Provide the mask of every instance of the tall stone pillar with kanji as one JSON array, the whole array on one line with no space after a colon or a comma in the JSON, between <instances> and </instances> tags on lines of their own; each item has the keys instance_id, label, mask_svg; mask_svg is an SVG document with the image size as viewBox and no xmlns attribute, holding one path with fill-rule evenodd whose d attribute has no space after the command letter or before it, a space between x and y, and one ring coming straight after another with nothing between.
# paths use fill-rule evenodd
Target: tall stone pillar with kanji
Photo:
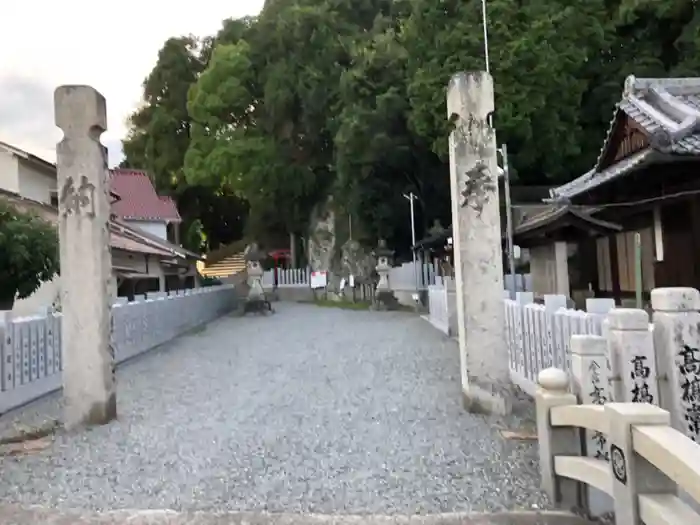
<instances>
[{"instance_id":1,"label":"tall stone pillar with kanji","mask_svg":"<svg viewBox=\"0 0 700 525\"><path fill-rule=\"evenodd\" d=\"M112 272L109 225L110 208L106 151L100 142L100 135L107 129L105 98L90 86L62 86L56 89L54 97L56 125L63 131L63 139L57 144L57 161L59 204L59 226L62 315L63 389L65 400L65 424L68 429L88 425L105 424L116 417L116 391L114 373L114 352L111 342L111 295Z\"/></svg>"},{"instance_id":2,"label":"tall stone pillar with kanji","mask_svg":"<svg viewBox=\"0 0 700 525\"><path fill-rule=\"evenodd\" d=\"M510 379L509 358L504 336L505 326L503 295L504 290L496 138L488 116L494 111L493 79L487 72L465 72L454 75L449 84L447 96L448 117L455 125L450 137L450 167L457 312L462 384L465 406L469 411L499 414L511 412L512 385Z\"/></svg>"}]
</instances>

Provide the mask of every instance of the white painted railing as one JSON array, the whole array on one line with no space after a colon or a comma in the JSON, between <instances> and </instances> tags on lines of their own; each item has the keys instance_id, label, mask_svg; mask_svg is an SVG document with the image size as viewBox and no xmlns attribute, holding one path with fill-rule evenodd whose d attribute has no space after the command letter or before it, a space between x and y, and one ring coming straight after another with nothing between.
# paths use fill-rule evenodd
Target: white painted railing
<instances>
[{"instance_id":1,"label":"white painted railing","mask_svg":"<svg viewBox=\"0 0 700 525\"><path fill-rule=\"evenodd\" d=\"M536 396L538 437L542 478L542 487L554 503L566 508L587 509L586 492L592 488L612 497L616 525L685 525L700 523L700 515L687 503L689 499L697 506L700 502L700 445L681 432L671 426L672 416L669 412L649 403L608 403L601 405L581 405L575 393L569 393L570 379L562 369L547 369L540 374L539 387ZM582 445L584 434L601 436L609 451L606 457L591 457Z\"/></svg>"},{"instance_id":2,"label":"white painted railing","mask_svg":"<svg viewBox=\"0 0 700 525\"><path fill-rule=\"evenodd\" d=\"M568 300L563 295L545 295L543 305L534 303L532 292L517 292L515 301L504 297L506 338L509 354L512 381L531 396L535 394L538 372L550 367L557 367L569 372L571 364L570 337L575 334L602 335L605 316L614 306L614 301L610 299L587 299L586 311L565 308Z\"/></svg>"},{"instance_id":3,"label":"white painted railing","mask_svg":"<svg viewBox=\"0 0 700 525\"><path fill-rule=\"evenodd\" d=\"M278 268L276 269L268 270L264 273L262 283L265 288L273 288L275 284L279 287L310 287L310 270L307 268L285 269Z\"/></svg>"},{"instance_id":4,"label":"white painted railing","mask_svg":"<svg viewBox=\"0 0 700 525\"><path fill-rule=\"evenodd\" d=\"M116 362L120 363L166 342L233 309L236 304L236 293L232 284L173 292L150 294L148 299L142 296L128 303L121 299L112 306L113 331L112 335ZM0 312L0 401L0 414L61 388L62 378L61 313L49 313L44 315L18 318L12 316L11 312Z\"/></svg>"},{"instance_id":5,"label":"white painted railing","mask_svg":"<svg viewBox=\"0 0 700 525\"><path fill-rule=\"evenodd\" d=\"M443 283L439 285L428 285L428 302L429 310L427 318L433 326L447 335L450 335L448 289Z\"/></svg>"}]
</instances>

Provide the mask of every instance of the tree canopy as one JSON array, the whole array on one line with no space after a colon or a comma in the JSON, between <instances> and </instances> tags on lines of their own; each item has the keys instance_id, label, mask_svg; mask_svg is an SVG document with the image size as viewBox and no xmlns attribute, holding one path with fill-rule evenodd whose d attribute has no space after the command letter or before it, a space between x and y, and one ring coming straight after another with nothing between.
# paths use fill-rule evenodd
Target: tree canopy
<instances>
[{"instance_id":1,"label":"tree canopy","mask_svg":"<svg viewBox=\"0 0 700 525\"><path fill-rule=\"evenodd\" d=\"M395 246L409 241L408 203L401 195L412 191L418 198L418 217L424 229L436 218L449 225L450 217L445 89L451 76L458 71L485 69L481 0L268 0L258 17L224 21L219 34L202 38L176 37L167 41L151 74L144 83L144 106L131 117L132 131L123 144L127 164L152 171L158 189L178 195L208 195L208 215L192 204L187 212L191 222L200 217L203 234L227 241L243 234L241 228L227 236L215 223L228 223L216 215L236 208L236 217L246 218L246 231L257 236L305 232L312 207L330 195L352 219L359 236L369 241L383 235ZM522 185L557 184L576 178L593 166L627 74L643 77L692 76L700 74L700 17L694 0L488 0L489 60L496 87L495 123L499 142L508 144L511 168ZM214 201L231 203L215 208Z\"/></svg>"},{"instance_id":2,"label":"tree canopy","mask_svg":"<svg viewBox=\"0 0 700 525\"><path fill-rule=\"evenodd\" d=\"M58 233L53 225L30 213L22 212L6 201L0 199L0 310L11 310L15 299L27 298L38 289L42 282L49 281L59 272L60 263L59 254Z\"/></svg>"}]
</instances>

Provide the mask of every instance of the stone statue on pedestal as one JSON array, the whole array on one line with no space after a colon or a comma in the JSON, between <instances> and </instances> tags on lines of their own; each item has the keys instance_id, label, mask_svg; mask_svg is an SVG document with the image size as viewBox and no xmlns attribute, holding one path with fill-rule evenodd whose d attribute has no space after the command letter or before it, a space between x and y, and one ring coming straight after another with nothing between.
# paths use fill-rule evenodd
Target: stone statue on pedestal
<instances>
[{"instance_id":1,"label":"stone statue on pedestal","mask_svg":"<svg viewBox=\"0 0 700 525\"><path fill-rule=\"evenodd\" d=\"M392 290L389 275L391 268L391 258L393 257L394 251L387 248L385 239L379 239L377 248L373 251L377 261L376 271L379 276L379 280L376 288L376 292L374 304L375 308L380 309L395 309L399 307L398 302Z\"/></svg>"},{"instance_id":2,"label":"stone statue on pedestal","mask_svg":"<svg viewBox=\"0 0 700 525\"><path fill-rule=\"evenodd\" d=\"M252 243L245 248L244 255L244 259L246 263L247 282L249 289L244 308L244 313L253 312L264 313L268 311L273 314L271 304L266 297L262 283L262 279L264 272L261 262L264 257L264 253L259 250L257 243Z\"/></svg>"}]
</instances>

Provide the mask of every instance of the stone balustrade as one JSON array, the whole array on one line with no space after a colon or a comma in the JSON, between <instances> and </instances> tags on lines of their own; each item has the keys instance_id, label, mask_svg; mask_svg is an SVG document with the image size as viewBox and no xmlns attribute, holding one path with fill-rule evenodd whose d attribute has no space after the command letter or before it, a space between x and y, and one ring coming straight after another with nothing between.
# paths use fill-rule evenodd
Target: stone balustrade
<instances>
[{"instance_id":1,"label":"stone balustrade","mask_svg":"<svg viewBox=\"0 0 700 525\"><path fill-rule=\"evenodd\" d=\"M614 499L615 525L688 525L700 522L700 515L693 509L693 504L700 503L700 444L671 426L671 414L655 405L644 403L579 404L576 395L570 392L570 381L567 373L560 369L550 368L539 373L536 396L538 433L542 487L554 503L563 508L589 510L587 492L592 488L602 491ZM586 456L584 432L604 434L609 452L609 459Z\"/></svg>"}]
</instances>

